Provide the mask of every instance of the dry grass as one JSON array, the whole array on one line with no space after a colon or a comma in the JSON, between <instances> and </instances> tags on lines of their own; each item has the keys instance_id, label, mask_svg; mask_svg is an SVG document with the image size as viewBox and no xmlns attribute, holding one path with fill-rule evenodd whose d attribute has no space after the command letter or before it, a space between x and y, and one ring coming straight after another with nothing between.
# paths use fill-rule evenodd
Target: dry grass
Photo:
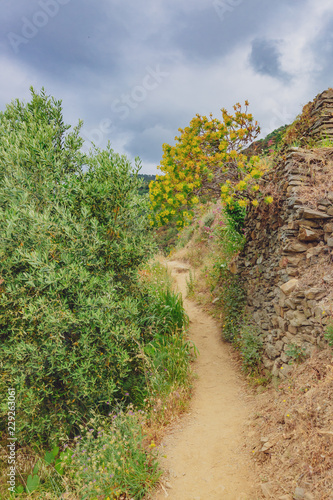
<instances>
[{"instance_id":1,"label":"dry grass","mask_svg":"<svg viewBox=\"0 0 333 500\"><path fill-rule=\"evenodd\" d=\"M258 475L269 483L269 488L272 493L272 498L278 498L286 493L292 499L297 486L312 494L315 500L328 500L333 498L333 366L332 351L328 349L324 351L317 351L303 364L295 367L289 379L280 383L276 389L272 388L257 397L257 410L251 425L253 429L249 434L248 450L254 458Z\"/></svg>"}]
</instances>

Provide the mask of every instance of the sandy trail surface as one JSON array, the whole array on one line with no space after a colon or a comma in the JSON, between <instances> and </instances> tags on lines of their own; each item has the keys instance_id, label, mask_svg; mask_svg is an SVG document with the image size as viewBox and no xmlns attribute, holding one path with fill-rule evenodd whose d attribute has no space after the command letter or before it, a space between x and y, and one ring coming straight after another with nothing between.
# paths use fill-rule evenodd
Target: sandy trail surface
<instances>
[{"instance_id":1,"label":"sandy trail surface","mask_svg":"<svg viewBox=\"0 0 333 500\"><path fill-rule=\"evenodd\" d=\"M194 392L189 411L181 420L168 431L160 447L161 463L166 473L162 489L155 494L154 500L162 500L166 498L170 500L253 500L257 498L254 485L255 481L250 458L243 448L246 437L246 425L253 410L253 402L231 358L229 347L221 341L221 329L217 322L190 300L186 299L186 280L190 266L178 261L168 261L167 265L175 279L178 289L183 295L185 308L190 318L190 337L194 342L200 353L193 365L197 378L194 384Z\"/></svg>"}]
</instances>

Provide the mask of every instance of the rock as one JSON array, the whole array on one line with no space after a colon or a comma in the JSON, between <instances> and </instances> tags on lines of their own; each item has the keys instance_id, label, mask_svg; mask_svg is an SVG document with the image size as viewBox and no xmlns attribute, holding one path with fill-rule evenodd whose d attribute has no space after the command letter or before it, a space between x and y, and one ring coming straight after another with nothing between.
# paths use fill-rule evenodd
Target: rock
<instances>
[{"instance_id":1,"label":"rock","mask_svg":"<svg viewBox=\"0 0 333 500\"><path fill-rule=\"evenodd\" d=\"M285 331L287 326L287 322L281 317L279 317L277 318L278 322L278 325L276 326L278 326L280 330Z\"/></svg>"},{"instance_id":2,"label":"rock","mask_svg":"<svg viewBox=\"0 0 333 500\"><path fill-rule=\"evenodd\" d=\"M214 304L219 301L219 297L217 297L212 300L212 304Z\"/></svg>"},{"instance_id":3,"label":"rock","mask_svg":"<svg viewBox=\"0 0 333 500\"><path fill-rule=\"evenodd\" d=\"M324 230L324 232L329 233L333 233L333 223L329 223L325 224L323 228Z\"/></svg>"},{"instance_id":4,"label":"rock","mask_svg":"<svg viewBox=\"0 0 333 500\"><path fill-rule=\"evenodd\" d=\"M273 362L273 361L265 357L263 357L263 364L266 369L270 370L272 367L274 363Z\"/></svg>"},{"instance_id":5,"label":"rock","mask_svg":"<svg viewBox=\"0 0 333 500\"><path fill-rule=\"evenodd\" d=\"M282 378L287 378L292 370L292 366L287 364L283 364L280 369L279 372L279 376Z\"/></svg>"},{"instance_id":6,"label":"rock","mask_svg":"<svg viewBox=\"0 0 333 500\"><path fill-rule=\"evenodd\" d=\"M296 240L289 242L283 249L283 251L287 252L302 253L307 251L308 250L308 246L304 243L299 242L298 240Z\"/></svg>"},{"instance_id":7,"label":"rock","mask_svg":"<svg viewBox=\"0 0 333 500\"><path fill-rule=\"evenodd\" d=\"M309 209L311 208L304 207L302 216L306 219L328 219L330 214L327 214L323 212L315 210Z\"/></svg>"},{"instance_id":8,"label":"rock","mask_svg":"<svg viewBox=\"0 0 333 500\"><path fill-rule=\"evenodd\" d=\"M291 318L290 324L291 326L296 327L304 326L308 326L312 325L312 322L306 318L305 314L302 312L298 310L296 310L292 312L294 315L292 320Z\"/></svg>"},{"instance_id":9,"label":"rock","mask_svg":"<svg viewBox=\"0 0 333 500\"><path fill-rule=\"evenodd\" d=\"M295 301L289 298L286 300L285 301L285 306L289 308L294 310L296 307Z\"/></svg>"},{"instance_id":10,"label":"rock","mask_svg":"<svg viewBox=\"0 0 333 500\"><path fill-rule=\"evenodd\" d=\"M279 355L279 351L271 344L267 344L265 348L266 353L268 357L272 360L273 360Z\"/></svg>"},{"instance_id":11,"label":"rock","mask_svg":"<svg viewBox=\"0 0 333 500\"><path fill-rule=\"evenodd\" d=\"M297 267L300 263L303 258L304 258L303 255L289 255L285 257L287 258L286 259L288 264L289 265L293 267Z\"/></svg>"},{"instance_id":12,"label":"rock","mask_svg":"<svg viewBox=\"0 0 333 500\"><path fill-rule=\"evenodd\" d=\"M292 279L280 286L280 288L285 295L288 295L295 290L298 284L298 279L294 278Z\"/></svg>"},{"instance_id":13,"label":"rock","mask_svg":"<svg viewBox=\"0 0 333 500\"><path fill-rule=\"evenodd\" d=\"M261 452L265 452L272 448L276 443L268 441L268 442L265 443L260 450Z\"/></svg>"},{"instance_id":14,"label":"rock","mask_svg":"<svg viewBox=\"0 0 333 500\"><path fill-rule=\"evenodd\" d=\"M317 287L313 287L303 293L305 293L305 298L311 300L315 299L317 301L324 297L327 293L327 292L325 289Z\"/></svg>"},{"instance_id":15,"label":"rock","mask_svg":"<svg viewBox=\"0 0 333 500\"><path fill-rule=\"evenodd\" d=\"M318 222L317 222L310 220L303 219L299 221L299 225L300 227L305 226L303 227L317 228L319 227Z\"/></svg>"},{"instance_id":16,"label":"rock","mask_svg":"<svg viewBox=\"0 0 333 500\"><path fill-rule=\"evenodd\" d=\"M279 340L275 343L275 345L276 349L280 352L282 352L284 344L283 341Z\"/></svg>"},{"instance_id":17,"label":"rock","mask_svg":"<svg viewBox=\"0 0 333 500\"><path fill-rule=\"evenodd\" d=\"M332 207L328 209L327 212L328 216L333 216L333 207Z\"/></svg>"},{"instance_id":18,"label":"rock","mask_svg":"<svg viewBox=\"0 0 333 500\"><path fill-rule=\"evenodd\" d=\"M315 500L315 496L310 492L306 492L304 496L304 500Z\"/></svg>"},{"instance_id":19,"label":"rock","mask_svg":"<svg viewBox=\"0 0 333 500\"><path fill-rule=\"evenodd\" d=\"M318 204L323 206L326 207L330 207L332 203L331 202L329 199L325 198L318 200Z\"/></svg>"},{"instance_id":20,"label":"rock","mask_svg":"<svg viewBox=\"0 0 333 500\"><path fill-rule=\"evenodd\" d=\"M300 241L311 242L316 241L320 241L321 236L320 232L315 231L310 229L302 228L301 228L299 232L298 238Z\"/></svg>"},{"instance_id":21,"label":"rock","mask_svg":"<svg viewBox=\"0 0 333 500\"><path fill-rule=\"evenodd\" d=\"M282 351L280 358L281 356L281 361L282 359L283 363L287 363L288 361L288 356L283 352Z\"/></svg>"},{"instance_id":22,"label":"rock","mask_svg":"<svg viewBox=\"0 0 333 500\"><path fill-rule=\"evenodd\" d=\"M300 500L304 499L304 497L306 492L303 488L299 487L296 487L294 494L294 499L296 500Z\"/></svg>"},{"instance_id":23,"label":"rock","mask_svg":"<svg viewBox=\"0 0 333 500\"><path fill-rule=\"evenodd\" d=\"M269 482L265 483L260 484L262 492L265 498L274 498L273 489L273 483Z\"/></svg>"},{"instance_id":24,"label":"rock","mask_svg":"<svg viewBox=\"0 0 333 500\"><path fill-rule=\"evenodd\" d=\"M333 238L328 238L327 243L327 244L329 247L333 247Z\"/></svg>"}]
</instances>

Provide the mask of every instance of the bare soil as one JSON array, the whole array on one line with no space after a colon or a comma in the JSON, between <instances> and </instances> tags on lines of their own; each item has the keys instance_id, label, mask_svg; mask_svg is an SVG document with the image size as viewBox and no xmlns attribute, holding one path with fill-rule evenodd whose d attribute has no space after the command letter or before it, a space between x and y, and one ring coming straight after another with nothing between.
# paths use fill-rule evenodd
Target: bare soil
<instances>
[{"instance_id":1,"label":"bare soil","mask_svg":"<svg viewBox=\"0 0 333 500\"><path fill-rule=\"evenodd\" d=\"M222 341L220 328L217 322L202 310L192 301L186 299L186 280L189 270L188 265L178 261L169 261L167 264L184 299L184 305L190 319L189 335L200 352L194 364L194 370L197 376L194 385L194 390L189 412L177 424L173 424L159 448L160 460L166 472L159 491L154 495L154 500L170 499L174 500L253 500L258 498L255 485L256 479L249 450L245 448L250 417L254 409L254 400L230 354L230 347Z\"/></svg>"}]
</instances>

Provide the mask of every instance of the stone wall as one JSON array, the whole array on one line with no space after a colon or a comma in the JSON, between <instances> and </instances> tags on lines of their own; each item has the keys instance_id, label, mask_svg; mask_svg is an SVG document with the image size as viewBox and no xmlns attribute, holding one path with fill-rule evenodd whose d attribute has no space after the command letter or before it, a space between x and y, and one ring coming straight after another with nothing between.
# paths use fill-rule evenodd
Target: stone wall
<instances>
[{"instance_id":1,"label":"stone wall","mask_svg":"<svg viewBox=\"0 0 333 500\"><path fill-rule=\"evenodd\" d=\"M333 122L332 118L333 110L333 89L328 89L317 96L313 103L313 108L311 112L311 125L308 132L308 135L317 139L319 139L327 137L332 138L333 136Z\"/></svg>"},{"instance_id":2,"label":"stone wall","mask_svg":"<svg viewBox=\"0 0 333 500\"><path fill-rule=\"evenodd\" d=\"M274 204L251 209L246 222L247 244L237 262L239 277L244 281L248 296L247 301L247 311L260 330L264 343L264 365L276 375L285 376L290 369L289 358L286 352L291 344L304 348L308 353L316 346L324 344L324 329L332 314L333 280L333 148L307 149L291 148L285 156L279 160L270 173L263 181L263 188L274 197Z\"/></svg>"}]
</instances>

